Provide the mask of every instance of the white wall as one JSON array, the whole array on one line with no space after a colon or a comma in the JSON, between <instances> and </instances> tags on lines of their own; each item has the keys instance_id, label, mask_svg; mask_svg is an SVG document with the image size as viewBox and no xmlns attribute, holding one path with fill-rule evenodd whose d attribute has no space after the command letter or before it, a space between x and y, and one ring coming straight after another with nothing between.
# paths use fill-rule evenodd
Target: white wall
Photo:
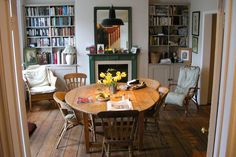
<instances>
[{"instance_id":1,"label":"white wall","mask_svg":"<svg viewBox=\"0 0 236 157\"><path fill-rule=\"evenodd\" d=\"M192 33L191 29L192 21L192 12L195 11L200 11L200 27L198 41L198 54L193 53L192 58L192 65L199 66L201 69L201 71L204 71L204 67L205 69L203 62L203 54L206 53L210 53L208 52L202 52L203 42L202 44L203 36L203 14L209 12L216 11L217 9L218 4L218 0L191 0L190 15L190 48L192 45ZM200 81L199 83L200 87L200 94L199 92L200 98L200 104L205 104L206 102L203 96L203 99L201 99L201 95L205 94L203 93L201 93L201 91L207 90L208 87L203 84L201 80L208 76L203 76L205 77L200 77ZM209 33L210 35L210 32Z\"/></svg>"},{"instance_id":2,"label":"white wall","mask_svg":"<svg viewBox=\"0 0 236 157\"><path fill-rule=\"evenodd\" d=\"M87 55L85 50L87 46L94 45L94 6L111 6L111 4L117 6L132 7L132 44L137 45L141 47L141 52L138 58L138 77L146 77L148 74L148 4L148 0L118 0L120 1L114 0L76 0L76 47L78 51L78 56L77 61L79 65L79 71L84 72L89 75L89 59Z\"/></svg>"}]
</instances>

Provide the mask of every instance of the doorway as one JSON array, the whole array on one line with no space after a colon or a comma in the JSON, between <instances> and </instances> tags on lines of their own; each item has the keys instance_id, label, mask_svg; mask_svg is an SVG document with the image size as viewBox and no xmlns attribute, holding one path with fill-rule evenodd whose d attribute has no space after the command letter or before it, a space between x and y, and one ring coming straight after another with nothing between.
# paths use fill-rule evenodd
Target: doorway
<instances>
[{"instance_id":1,"label":"doorway","mask_svg":"<svg viewBox=\"0 0 236 157\"><path fill-rule=\"evenodd\" d=\"M211 103L212 98L213 78L214 73L215 53L216 34L217 14L215 13L206 13L202 16L204 16L203 27L203 41L202 52L203 52L202 59L202 65L201 84L201 104L206 105L210 105Z\"/></svg>"}]
</instances>

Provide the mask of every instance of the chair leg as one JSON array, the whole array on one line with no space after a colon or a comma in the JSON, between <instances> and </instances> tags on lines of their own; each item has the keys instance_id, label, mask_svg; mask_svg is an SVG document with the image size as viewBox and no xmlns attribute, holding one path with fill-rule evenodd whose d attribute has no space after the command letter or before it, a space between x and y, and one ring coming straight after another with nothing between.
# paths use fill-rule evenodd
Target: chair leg
<instances>
[{"instance_id":1,"label":"chair leg","mask_svg":"<svg viewBox=\"0 0 236 157\"><path fill-rule=\"evenodd\" d=\"M199 107L197 97L195 94L192 99L192 100L196 106L197 107L197 111L199 111Z\"/></svg>"},{"instance_id":2,"label":"chair leg","mask_svg":"<svg viewBox=\"0 0 236 157\"><path fill-rule=\"evenodd\" d=\"M163 110L167 109L166 108L166 103L164 103L163 106Z\"/></svg>"},{"instance_id":3,"label":"chair leg","mask_svg":"<svg viewBox=\"0 0 236 157\"><path fill-rule=\"evenodd\" d=\"M130 145L129 148L129 157L133 157L133 152L132 145Z\"/></svg>"},{"instance_id":4,"label":"chair leg","mask_svg":"<svg viewBox=\"0 0 236 157\"><path fill-rule=\"evenodd\" d=\"M32 111L32 101L31 94L29 94L29 111Z\"/></svg>"},{"instance_id":5,"label":"chair leg","mask_svg":"<svg viewBox=\"0 0 236 157\"><path fill-rule=\"evenodd\" d=\"M187 99L186 99L184 104L185 108L185 116L188 116L189 112L188 108L189 104L189 100Z\"/></svg>"},{"instance_id":6,"label":"chair leg","mask_svg":"<svg viewBox=\"0 0 236 157\"><path fill-rule=\"evenodd\" d=\"M60 134L60 136L57 143L56 148L57 150L58 148L58 147L62 138L64 135L68 128L68 123L66 121L63 129L63 130Z\"/></svg>"}]
</instances>

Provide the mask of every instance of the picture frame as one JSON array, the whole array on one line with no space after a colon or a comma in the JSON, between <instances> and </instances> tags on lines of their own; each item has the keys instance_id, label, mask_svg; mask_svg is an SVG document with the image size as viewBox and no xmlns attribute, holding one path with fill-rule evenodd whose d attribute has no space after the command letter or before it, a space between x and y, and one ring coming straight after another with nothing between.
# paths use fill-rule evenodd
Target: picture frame
<instances>
[{"instance_id":1,"label":"picture frame","mask_svg":"<svg viewBox=\"0 0 236 157\"><path fill-rule=\"evenodd\" d=\"M194 36L192 38L192 52L198 54L198 37Z\"/></svg>"},{"instance_id":2,"label":"picture frame","mask_svg":"<svg viewBox=\"0 0 236 157\"><path fill-rule=\"evenodd\" d=\"M178 55L178 57L182 60L180 61L184 61L182 62L188 65L191 65L192 61L192 48L179 48Z\"/></svg>"},{"instance_id":3,"label":"picture frame","mask_svg":"<svg viewBox=\"0 0 236 157\"><path fill-rule=\"evenodd\" d=\"M138 47L134 47L134 45L131 49L131 53L136 54L138 50Z\"/></svg>"},{"instance_id":4,"label":"picture frame","mask_svg":"<svg viewBox=\"0 0 236 157\"><path fill-rule=\"evenodd\" d=\"M97 54L104 54L104 44L97 44Z\"/></svg>"},{"instance_id":5,"label":"picture frame","mask_svg":"<svg viewBox=\"0 0 236 157\"><path fill-rule=\"evenodd\" d=\"M200 11L196 11L192 12L192 35L199 36L200 21Z\"/></svg>"},{"instance_id":6,"label":"picture frame","mask_svg":"<svg viewBox=\"0 0 236 157\"><path fill-rule=\"evenodd\" d=\"M24 51L24 61L26 66L38 64L37 57L37 49L35 48L25 48Z\"/></svg>"}]
</instances>

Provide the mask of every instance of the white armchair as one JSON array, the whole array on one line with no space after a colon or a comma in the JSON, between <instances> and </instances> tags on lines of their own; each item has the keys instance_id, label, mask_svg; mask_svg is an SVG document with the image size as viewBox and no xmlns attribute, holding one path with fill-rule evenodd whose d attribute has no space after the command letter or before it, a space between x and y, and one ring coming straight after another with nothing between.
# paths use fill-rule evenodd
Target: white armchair
<instances>
[{"instance_id":1,"label":"white armchair","mask_svg":"<svg viewBox=\"0 0 236 157\"><path fill-rule=\"evenodd\" d=\"M175 91L173 92L169 92L166 98L164 108L166 105L167 104L174 104L185 107L185 112L186 116L188 113L188 109L189 101L192 100L195 104L198 110L199 108L197 98L198 84L200 69L199 67L195 66L185 66L180 68L179 79L178 77L178 82L177 84L170 84L170 86L175 85L176 87Z\"/></svg>"},{"instance_id":2,"label":"white armchair","mask_svg":"<svg viewBox=\"0 0 236 157\"><path fill-rule=\"evenodd\" d=\"M44 66L36 65L32 65L34 66L30 66L25 70L23 70L23 78L26 85L27 90L29 97L29 108L31 112L32 106L32 102L35 101L45 100L54 101L53 98L53 94L56 90L56 86L55 86L57 78L58 77L55 77L51 71Z\"/></svg>"}]
</instances>

